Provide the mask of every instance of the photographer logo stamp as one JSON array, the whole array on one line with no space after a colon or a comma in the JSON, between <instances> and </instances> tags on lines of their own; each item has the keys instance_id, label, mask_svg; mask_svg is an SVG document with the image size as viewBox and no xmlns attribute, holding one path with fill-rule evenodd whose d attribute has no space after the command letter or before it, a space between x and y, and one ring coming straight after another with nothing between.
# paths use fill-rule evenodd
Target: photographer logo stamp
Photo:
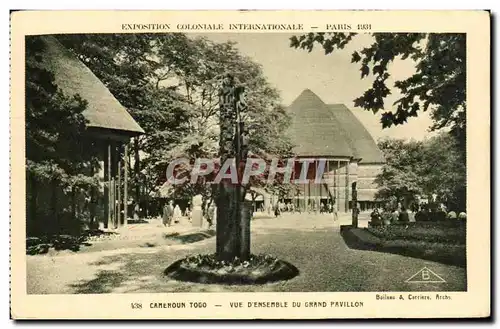
<instances>
[{"instance_id":1,"label":"photographer logo stamp","mask_svg":"<svg viewBox=\"0 0 500 329\"><path fill-rule=\"evenodd\" d=\"M446 281L440 276L428 268L427 267L423 267L423 268L406 280L405 282L412 283L445 283Z\"/></svg>"}]
</instances>

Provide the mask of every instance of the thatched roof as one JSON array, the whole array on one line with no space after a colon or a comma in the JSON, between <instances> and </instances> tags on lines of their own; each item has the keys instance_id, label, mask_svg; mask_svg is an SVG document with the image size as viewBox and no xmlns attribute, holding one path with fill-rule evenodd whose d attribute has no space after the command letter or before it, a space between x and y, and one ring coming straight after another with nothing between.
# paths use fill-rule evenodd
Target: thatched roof
<instances>
[{"instance_id":1,"label":"thatched roof","mask_svg":"<svg viewBox=\"0 0 500 329\"><path fill-rule=\"evenodd\" d=\"M45 46L43 52L43 62L47 69L54 74L55 82L58 87L65 95L70 96L78 94L89 103L83 114L88 121L87 127L91 128L108 129L131 135L137 135L145 132L126 110L111 93L105 85L95 76L91 70L53 36L36 36L42 40Z\"/></svg>"},{"instance_id":2,"label":"thatched roof","mask_svg":"<svg viewBox=\"0 0 500 329\"><path fill-rule=\"evenodd\" d=\"M351 157L354 155L344 136L341 132L341 128L328 107L319 97L310 90L306 88L288 108L289 113L292 119L291 125L289 131L290 136L295 146L294 153L299 156L311 156L316 157L323 156L334 157L332 156L347 157Z\"/></svg>"},{"instance_id":3,"label":"thatched roof","mask_svg":"<svg viewBox=\"0 0 500 329\"><path fill-rule=\"evenodd\" d=\"M328 106L335 118L342 128L344 135L354 154L354 158L361 159L361 163L366 164L371 163L376 164L385 162L384 157L370 133L349 109L343 104L329 104Z\"/></svg>"},{"instance_id":4,"label":"thatched roof","mask_svg":"<svg viewBox=\"0 0 500 329\"><path fill-rule=\"evenodd\" d=\"M328 157L347 157L355 159L361 159L361 163L384 163L384 159L373 138L362 124L346 106L342 104L327 105L315 94L310 90L306 88L288 108L292 121L289 133L295 145L294 152L297 156Z\"/></svg>"}]
</instances>

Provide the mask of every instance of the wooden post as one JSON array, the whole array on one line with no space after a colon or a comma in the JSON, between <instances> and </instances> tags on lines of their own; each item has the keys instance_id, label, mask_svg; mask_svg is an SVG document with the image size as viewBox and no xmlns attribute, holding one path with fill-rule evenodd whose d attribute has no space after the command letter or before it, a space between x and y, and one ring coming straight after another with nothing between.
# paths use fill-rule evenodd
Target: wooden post
<instances>
[{"instance_id":1,"label":"wooden post","mask_svg":"<svg viewBox=\"0 0 500 329\"><path fill-rule=\"evenodd\" d=\"M116 187L117 189L116 182L116 145L112 144L111 153L111 183L110 196L111 216L112 228L115 229L116 227Z\"/></svg>"},{"instance_id":2,"label":"wooden post","mask_svg":"<svg viewBox=\"0 0 500 329\"><path fill-rule=\"evenodd\" d=\"M330 188L330 184L329 186L331 176L330 173L330 160L327 160L326 167L326 171L328 179L325 182L325 186L327 194L327 198L332 198L331 197ZM333 202L333 200L329 200L327 199L327 213L329 210L330 202Z\"/></svg>"},{"instance_id":3,"label":"wooden post","mask_svg":"<svg viewBox=\"0 0 500 329\"><path fill-rule=\"evenodd\" d=\"M316 214L320 212L321 198L320 199L321 191L321 186L320 184L316 184L316 180L317 170L319 168L315 165L315 170L313 183L312 183L315 206L315 212ZM317 162L314 163L316 164Z\"/></svg>"},{"instance_id":4,"label":"wooden post","mask_svg":"<svg viewBox=\"0 0 500 329\"><path fill-rule=\"evenodd\" d=\"M113 228L117 228L118 219L117 212L117 179L117 147L115 143L113 143L112 150L112 207L113 211L112 214Z\"/></svg>"},{"instance_id":5,"label":"wooden post","mask_svg":"<svg viewBox=\"0 0 500 329\"><path fill-rule=\"evenodd\" d=\"M352 209L352 226L355 228L359 227L358 226L358 218L357 199L357 189L356 182L353 182L352 185L352 200L353 204Z\"/></svg>"},{"instance_id":6,"label":"wooden post","mask_svg":"<svg viewBox=\"0 0 500 329\"><path fill-rule=\"evenodd\" d=\"M345 169L346 175L345 183L346 189L345 193L346 199L346 212L350 211L349 210L349 161L346 161L346 171Z\"/></svg>"},{"instance_id":7,"label":"wooden post","mask_svg":"<svg viewBox=\"0 0 500 329\"><path fill-rule=\"evenodd\" d=\"M111 145L107 144L105 146L103 164L104 162L104 206L103 204L104 212L104 217L103 219L105 228L108 228L109 218L110 214L109 207L110 198L109 200L110 193L109 190L110 168L110 161L109 157L110 151L110 146Z\"/></svg>"},{"instance_id":8,"label":"wooden post","mask_svg":"<svg viewBox=\"0 0 500 329\"><path fill-rule=\"evenodd\" d=\"M341 161L337 160L337 164L335 172L335 182L336 188L335 186L336 201L336 205L337 211L340 211L340 169L340 162Z\"/></svg>"},{"instance_id":9,"label":"wooden post","mask_svg":"<svg viewBox=\"0 0 500 329\"><path fill-rule=\"evenodd\" d=\"M301 212L300 205L301 207L300 202L300 192L298 187L296 185L295 198L296 202L296 206L295 211L300 212Z\"/></svg>"},{"instance_id":10,"label":"wooden post","mask_svg":"<svg viewBox=\"0 0 500 329\"><path fill-rule=\"evenodd\" d=\"M316 185L319 190L319 201L318 206L320 214L322 211L322 193L323 183L324 183L323 179L324 175L324 170L320 178L319 183L320 184L316 184Z\"/></svg>"},{"instance_id":11,"label":"wooden post","mask_svg":"<svg viewBox=\"0 0 500 329\"><path fill-rule=\"evenodd\" d=\"M124 222L124 226L127 225L128 214L128 170L129 166L128 161L129 160L128 153L128 142L124 147L124 189L123 196Z\"/></svg>"},{"instance_id":12,"label":"wooden post","mask_svg":"<svg viewBox=\"0 0 500 329\"><path fill-rule=\"evenodd\" d=\"M140 175L140 162L139 143L139 139L138 137L134 137L134 169L135 181L134 180L135 187L135 199L136 203L140 203L141 196L140 193L140 183L139 179Z\"/></svg>"},{"instance_id":13,"label":"wooden post","mask_svg":"<svg viewBox=\"0 0 500 329\"><path fill-rule=\"evenodd\" d=\"M107 203L108 213L107 224L107 228L111 228L113 224L112 221L112 216L114 205L113 206L112 189L113 189L112 182L112 151L111 142L108 142L107 149L107 174L108 179L107 183L108 189L107 187L108 197Z\"/></svg>"},{"instance_id":14,"label":"wooden post","mask_svg":"<svg viewBox=\"0 0 500 329\"><path fill-rule=\"evenodd\" d=\"M122 224L121 208L121 204L122 200L121 195L122 180L121 175L121 145L118 146L117 157L117 163L118 167L117 169L118 173L117 184L117 221L117 225L119 228Z\"/></svg>"},{"instance_id":15,"label":"wooden post","mask_svg":"<svg viewBox=\"0 0 500 329\"><path fill-rule=\"evenodd\" d=\"M96 191L94 186L93 185L90 189L90 201L89 205L90 217L90 226L93 227L95 223L94 223L96 216ZM95 169L93 165L93 163L90 168L90 173L91 177L94 177L95 173Z\"/></svg>"},{"instance_id":16,"label":"wooden post","mask_svg":"<svg viewBox=\"0 0 500 329\"><path fill-rule=\"evenodd\" d=\"M310 212L311 210L311 203L310 205L311 195L310 186L310 182L307 178L307 195L306 208L307 212Z\"/></svg>"}]
</instances>

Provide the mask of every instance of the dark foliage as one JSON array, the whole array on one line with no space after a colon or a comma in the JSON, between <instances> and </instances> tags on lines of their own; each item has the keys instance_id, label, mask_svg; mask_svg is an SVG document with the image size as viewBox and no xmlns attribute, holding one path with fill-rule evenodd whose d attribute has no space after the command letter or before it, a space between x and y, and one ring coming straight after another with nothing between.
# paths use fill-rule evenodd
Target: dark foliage
<instances>
[{"instance_id":1,"label":"dark foliage","mask_svg":"<svg viewBox=\"0 0 500 329\"><path fill-rule=\"evenodd\" d=\"M387 239L385 237L379 237L371 233L368 229L345 227L341 229L341 235L349 248L363 250L369 250L397 254L405 256L428 260L462 267L466 267L466 244L454 243L432 242L423 240L409 239Z\"/></svg>"},{"instance_id":2,"label":"dark foliage","mask_svg":"<svg viewBox=\"0 0 500 329\"><path fill-rule=\"evenodd\" d=\"M457 141L448 134L444 133L424 141L409 141L394 139L387 139L379 141L378 145L385 157L386 163L375 181L378 186L377 198L384 200L389 200L394 197L396 201L403 199L409 202L413 201L417 195L424 196L430 198L432 194L436 194L439 201L447 204L451 210L460 211L466 211L465 193L466 187L466 168L462 158L462 152Z\"/></svg>"},{"instance_id":3,"label":"dark foliage","mask_svg":"<svg viewBox=\"0 0 500 329\"><path fill-rule=\"evenodd\" d=\"M78 229L78 222L73 217L68 221L68 216L75 212L75 197L81 190L97 186L98 182L96 178L91 175L91 168L97 165L96 153L97 149L94 144L84 138L86 121L82 113L86 108L87 102L78 95L65 95L55 83L53 73L45 69L44 60L42 55L45 45L40 38L29 36L26 39L26 80L25 84L26 114L26 144L27 204L28 234L39 234L43 232L73 230L67 226L75 225L74 229ZM40 201L39 196L51 195L50 201ZM44 208L40 206L43 202L47 203ZM61 225L64 221L67 225Z\"/></svg>"},{"instance_id":4,"label":"dark foliage","mask_svg":"<svg viewBox=\"0 0 500 329\"><path fill-rule=\"evenodd\" d=\"M466 235L466 227L465 222L457 220L444 220L446 221L434 222L423 222L401 223L396 225L392 225L380 227L373 227L367 228L368 231L378 237L388 240L413 240L431 242L459 244L465 245Z\"/></svg>"},{"instance_id":5,"label":"dark foliage","mask_svg":"<svg viewBox=\"0 0 500 329\"><path fill-rule=\"evenodd\" d=\"M28 237L26 240L26 246L27 248L26 253L30 255L45 254L52 250L58 251L67 250L75 252L79 251L82 246L90 246L89 238L94 236L109 235L114 233L109 233L99 230L89 230L77 235L66 235L62 234L52 235L43 235L36 237Z\"/></svg>"},{"instance_id":6,"label":"dark foliage","mask_svg":"<svg viewBox=\"0 0 500 329\"><path fill-rule=\"evenodd\" d=\"M371 45L353 53L351 63L360 63L360 78L373 77L372 87L366 90L364 94L354 100L354 105L376 113L380 110L384 110L381 115L381 121L383 128L405 123L408 118L417 116L419 112L430 110L435 123L433 128L450 127L454 135L460 140L465 141L466 114L466 34L438 33L373 33L374 41ZM312 50L315 44L319 44L324 49L326 54L342 49L355 37L356 33L308 33L310 34L291 38L291 47ZM402 97L393 104L395 111L384 104L384 100L391 93L386 81L390 76L390 65L395 59L412 60L415 64L416 72L410 77L404 80L396 81L394 86L399 89Z\"/></svg>"}]
</instances>

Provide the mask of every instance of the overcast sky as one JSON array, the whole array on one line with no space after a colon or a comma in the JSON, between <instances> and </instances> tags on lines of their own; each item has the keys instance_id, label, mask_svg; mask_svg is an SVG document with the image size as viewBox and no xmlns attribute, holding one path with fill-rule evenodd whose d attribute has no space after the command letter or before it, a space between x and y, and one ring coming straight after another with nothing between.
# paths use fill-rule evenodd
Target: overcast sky
<instances>
[{"instance_id":1,"label":"overcast sky","mask_svg":"<svg viewBox=\"0 0 500 329\"><path fill-rule=\"evenodd\" d=\"M349 107L371 133L374 138L389 137L422 139L429 135L428 128L432 123L427 113L421 113L418 118L410 118L407 124L386 129L381 129L380 114L374 115L371 111L367 111L353 107L353 100L362 94L372 83L367 78L360 80L359 64L351 64L351 55L354 50L358 50L372 42L371 35L357 35L345 49L326 56L321 47L317 47L310 53L304 50L293 49L289 47L289 38L293 35L280 33L229 33L221 34L211 33L202 35L215 42L235 41L241 53L250 57L256 62L262 65L264 72L268 79L280 92L284 104L289 105L304 89L308 88L318 95L326 103L343 103ZM412 74L414 67L411 61L397 61L391 65L391 78L389 88L391 88L394 81L407 77ZM388 109L398 97L397 89L391 89L392 94L386 100L386 109Z\"/></svg>"}]
</instances>

